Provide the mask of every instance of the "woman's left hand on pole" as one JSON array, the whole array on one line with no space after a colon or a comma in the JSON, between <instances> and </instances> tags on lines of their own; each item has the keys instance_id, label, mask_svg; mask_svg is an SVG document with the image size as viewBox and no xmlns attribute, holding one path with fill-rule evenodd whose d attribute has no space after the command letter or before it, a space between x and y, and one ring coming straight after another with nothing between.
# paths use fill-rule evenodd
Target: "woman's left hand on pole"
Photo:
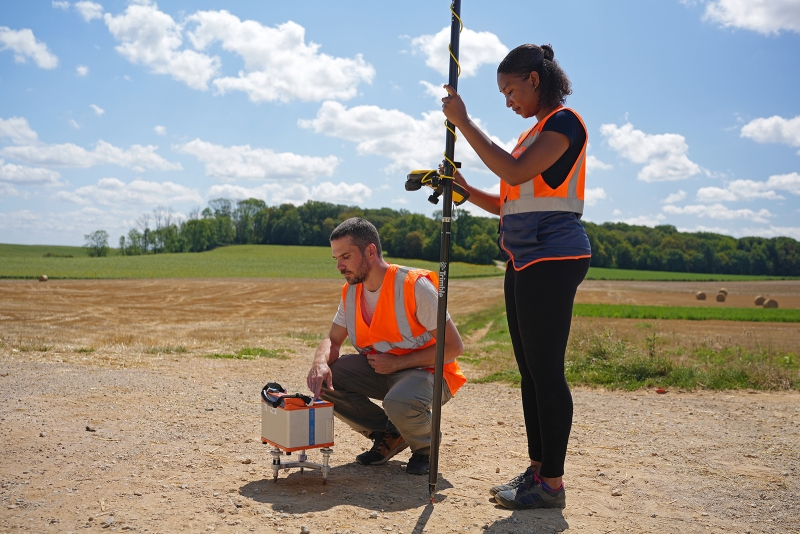
<instances>
[{"instance_id":1,"label":"woman's left hand on pole","mask_svg":"<svg viewBox=\"0 0 800 534\"><path fill-rule=\"evenodd\" d=\"M448 120L454 125L458 127L465 123L469 120L464 102L452 86L447 84L443 87L448 93L448 95L442 99L442 110Z\"/></svg>"}]
</instances>

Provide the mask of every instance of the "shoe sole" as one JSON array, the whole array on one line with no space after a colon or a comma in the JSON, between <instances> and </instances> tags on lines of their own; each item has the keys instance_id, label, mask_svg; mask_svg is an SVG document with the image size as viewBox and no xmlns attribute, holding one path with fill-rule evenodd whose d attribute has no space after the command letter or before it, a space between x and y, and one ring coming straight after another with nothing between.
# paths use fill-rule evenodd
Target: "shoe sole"
<instances>
[{"instance_id":1,"label":"shoe sole","mask_svg":"<svg viewBox=\"0 0 800 534\"><path fill-rule=\"evenodd\" d=\"M368 465L373 465L377 466L386 464L391 458L408 447L408 443L404 442L402 444L389 451L389 453L381 460L374 462Z\"/></svg>"},{"instance_id":2,"label":"shoe sole","mask_svg":"<svg viewBox=\"0 0 800 534\"><path fill-rule=\"evenodd\" d=\"M512 500L508 501L502 498L503 497L498 498L499 494L495 494L494 497L499 504L509 509L530 509L553 508L565 509L566 505L566 501L560 501L556 502L540 501L528 505L524 505Z\"/></svg>"}]
</instances>

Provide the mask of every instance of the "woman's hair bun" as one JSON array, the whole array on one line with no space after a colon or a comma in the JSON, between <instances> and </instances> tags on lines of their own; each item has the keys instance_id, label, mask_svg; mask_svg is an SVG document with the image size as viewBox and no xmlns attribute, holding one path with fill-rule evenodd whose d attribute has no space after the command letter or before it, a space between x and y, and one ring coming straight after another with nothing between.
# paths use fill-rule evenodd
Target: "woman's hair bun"
<instances>
[{"instance_id":1,"label":"woman's hair bun","mask_svg":"<svg viewBox=\"0 0 800 534\"><path fill-rule=\"evenodd\" d=\"M554 59L554 52L550 44L543 44L540 48L542 49L543 53L543 58L549 61L553 61Z\"/></svg>"}]
</instances>

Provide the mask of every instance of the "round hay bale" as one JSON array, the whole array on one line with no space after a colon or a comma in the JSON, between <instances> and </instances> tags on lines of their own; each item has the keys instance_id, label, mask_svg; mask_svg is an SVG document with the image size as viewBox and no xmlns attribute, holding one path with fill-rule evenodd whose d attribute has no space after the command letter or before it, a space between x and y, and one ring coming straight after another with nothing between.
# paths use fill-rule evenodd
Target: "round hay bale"
<instances>
[{"instance_id":1,"label":"round hay bale","mask_svg":"<svg viewBox=\"0 0 800 534\"><path fill-rule=\"evenodd\" d=\"M760 306L763 305L766 300L763 296L759 295L760 296L756 296L754 302L756 306Z\"/></svg>"},{"instance_id":2,"label":"round hay bale","mask_svg":"<svg viewBox=\"0 0 800 534\"><path fill-rule=\"evenodd\" d=\"M46 275L40 275L38 279L40 282L44 282L48 281L48 276Z\"/></svg>"},{"instance_id":3,"label":"round hay bale","mask_svg":"<svg viewBox=\"0 0 800 534\"><path fill-rule=\"evenodd\" d=\"M719 291L720 294L724 294L726 297L728 294L728 292L726 288L721 288Z\"/></svg>"},{"instance_id":4,"label":"round hay bale","mask_svg":"<svg viewBox=\"0 0 800 534\"><path fill-rule=\"evenodd\" d=\"M763 305L764 308L778 308L778 302L774 299L769 298L771 299L766 300Z\"/></svg>"},{"instance_id":5,"label":"round hay bale","mask_svg":"<svg viewBox=\"0 0 800 534\"><path fill-rule=\"evenodd\" d=\"M698 291L696 294L696 299L699 300L706 300L706 293L702 291Z\"/></svg>"},{"instance_id":6,"label":"round hay bale","mask_svg":"<svg viewBox=\"0 0 800 534\"><path fill-rule=\"evenodd\" d=\"M718 293L716 296L716 301L719 302L725 302L726 298L726 295L723 293Z\"/></svg>"}]
</instances>

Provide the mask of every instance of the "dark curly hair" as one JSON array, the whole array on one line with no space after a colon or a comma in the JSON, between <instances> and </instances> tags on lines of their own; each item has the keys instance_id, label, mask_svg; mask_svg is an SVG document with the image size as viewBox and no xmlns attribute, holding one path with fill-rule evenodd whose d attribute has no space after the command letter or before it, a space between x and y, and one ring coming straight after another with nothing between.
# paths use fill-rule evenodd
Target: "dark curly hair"
<instances>
[{"instance_id":1,"label":"dark curly hair","mask_svg":"<svg viewBox=\"0 0 800 534\"><path fill-rule=\"evenodd\" d=\"M531 72L538 72L541 86L539 101L539 105L547 109L553 108L560 104L564 104L568 95L572 94L571 82L565 73L554 59L554 53L551 45L547 44L540 46L529 44L523 44L510 51L497 68L498 74L508 74L524 78L529 76Z\"/></svg>"}]
</instances>

